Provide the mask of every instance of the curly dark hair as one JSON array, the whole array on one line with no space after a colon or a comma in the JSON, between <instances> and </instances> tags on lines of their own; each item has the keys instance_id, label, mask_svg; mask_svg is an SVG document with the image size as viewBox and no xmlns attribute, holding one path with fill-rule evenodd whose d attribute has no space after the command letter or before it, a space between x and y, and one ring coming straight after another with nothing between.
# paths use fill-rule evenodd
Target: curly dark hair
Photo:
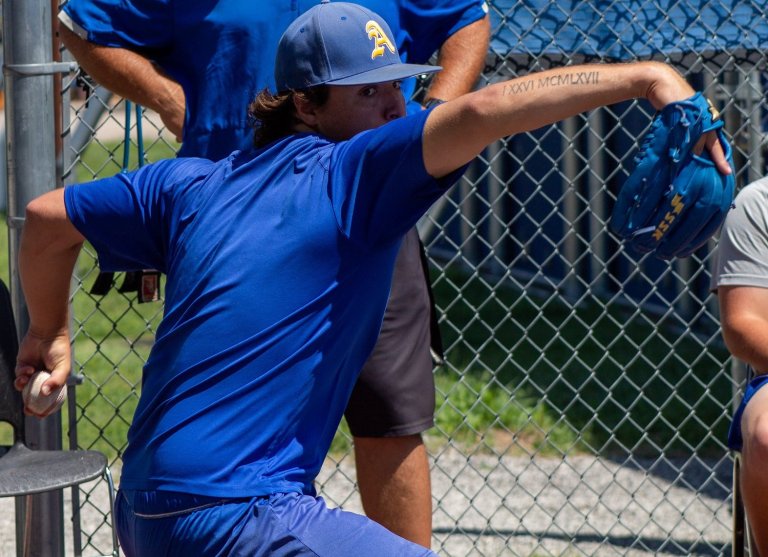
<instances>
[{"instance_id":1,"label":"curly dark hair","mask_svg":"<svg viewBox=\"0 0 768 557\"><path fill-rule=\"evenodd\" d=\"M253 123L254 134L253 143L255 147L259 148L288 135L295 133L295 126L299 123L294 103L294 97L301 97L317 106L321 106L327 101L329 94L329 88L325 84L301 90L293 90L283 93L273 94L266 88L262 90L250 104L248 108L248 113Z\"/></svg>"}]
</instances>

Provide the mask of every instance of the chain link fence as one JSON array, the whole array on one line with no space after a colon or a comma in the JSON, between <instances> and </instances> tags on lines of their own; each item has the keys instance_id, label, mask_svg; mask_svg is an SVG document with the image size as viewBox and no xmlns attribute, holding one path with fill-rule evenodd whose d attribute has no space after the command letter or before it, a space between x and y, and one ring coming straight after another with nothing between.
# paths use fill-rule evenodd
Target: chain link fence
<instances>
[{"instance_id":1,"label":"chain link fence","mask_svg":"<svg viewBox=\"0 0 768 557\"><path fill-rule=\"evenodd\" d=\"M719 334L716 299L707 290L714 240L683 261L666 262L626 251L606 229L615 194L628 173L640 137L652 119L652 108L646 102L628 102L597 110L539 130L502 140L487 148L456 187L419 224L428 251L446 351L446 364L435 371L438 390L437 425L425 435L433 467L434 547L441 555L723 555L731 552L731 458L724 443L734 395L740 384ZM494 32L481 85L551 67L588 61L619 61L654 58L672 63L722 110L734 148L738 187L765 174L768 19L762 0L698 1L494 0L489 4ZM78 378L65 419L69 444L108 453L116 476L141 386L140 375L162 313L162 302L139 303L131 275L116 275L115 287L104 296L89 293L98 274L94 252L86 248L78 265L73 298L74 353ZM63 78L62 180L67 184L109 175L173 155L179 146L155 116L114 97L79 72ZM349 436L342 424L317 486L330 503L360 512ZM109 507L95 484L72 495L81 512L84 555L109 552Z\"/></svg>"}]
</instances>

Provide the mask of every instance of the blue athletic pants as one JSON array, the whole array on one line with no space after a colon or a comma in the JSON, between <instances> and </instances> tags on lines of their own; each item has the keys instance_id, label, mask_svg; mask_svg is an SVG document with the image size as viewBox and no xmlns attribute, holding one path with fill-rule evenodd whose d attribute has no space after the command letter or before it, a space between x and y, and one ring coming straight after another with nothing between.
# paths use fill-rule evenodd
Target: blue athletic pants
<instances>
[{"instance_id":1,"label":"blue athletic pants","mask_svg":"<svg viewBox=\"0 0 768 557\"><path fill-rule=\"evenodd\" d=\"M728 435L728 446L733 450L738 451L742 450L743 443L741 427L741 419L748 403L758 390L768 384L768 375L765 374L756 376L748 381L742 400L733 417Z\"/></svg>"},{"instance_id":2,"label":"blue athletic pants","mask_svg":"<svg viewBox=\"0 0 768 557\"><path fill-rule=\"evenodd\" d=\"M437 557L433 552L397 536L366 517L337 509L329 509L322 498L290 493L242 499L221 499L174 492L120 490L116 499L115 519L122 550L127 557L186 557L263 556L286 557L290 556L347 557Z\"/></svg>"}]
</instances>

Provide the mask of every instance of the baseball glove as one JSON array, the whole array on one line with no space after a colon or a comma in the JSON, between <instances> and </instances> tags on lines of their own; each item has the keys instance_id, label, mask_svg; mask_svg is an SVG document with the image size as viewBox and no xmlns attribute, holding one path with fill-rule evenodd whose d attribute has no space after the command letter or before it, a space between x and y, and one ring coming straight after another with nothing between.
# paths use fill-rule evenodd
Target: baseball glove
<instances>
[{"instance_id":1,"label":"baseball glove","mask_svg":"<svg viewBox=\"0 0 768 557\"><path fill-rule=\"evenodd\" d=\"M721 129L723 124L717 111L700 92L689 98L668 104L656 115L635 159L635 167L619 192L611 217L611 229L640 253L653 252L662 259L688 256L699 247L717 231L733 202L735 183L733 173L725 176L718 171L705 149L700 156L692 150L703 134L715 130L729 163L733 166L731 147Z\"/></svg>"}]
</instances>

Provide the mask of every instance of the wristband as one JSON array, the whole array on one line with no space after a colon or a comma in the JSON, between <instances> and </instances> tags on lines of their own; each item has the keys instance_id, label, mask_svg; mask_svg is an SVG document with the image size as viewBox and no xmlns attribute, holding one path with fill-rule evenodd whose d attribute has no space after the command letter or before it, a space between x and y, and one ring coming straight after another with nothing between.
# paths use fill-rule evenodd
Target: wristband
<instances>
[{"instance_id":1,"label":"wristband","mask_svg":"<svg viewBox=\"0 0 768 557\"><path fill-rule=\"evenodd\" d=\"M437 98L429 98L423 103L423 107L426 109L432 108L433 107L444 103L445 101L441 99Z\"/></svg>"}]
</instances>

